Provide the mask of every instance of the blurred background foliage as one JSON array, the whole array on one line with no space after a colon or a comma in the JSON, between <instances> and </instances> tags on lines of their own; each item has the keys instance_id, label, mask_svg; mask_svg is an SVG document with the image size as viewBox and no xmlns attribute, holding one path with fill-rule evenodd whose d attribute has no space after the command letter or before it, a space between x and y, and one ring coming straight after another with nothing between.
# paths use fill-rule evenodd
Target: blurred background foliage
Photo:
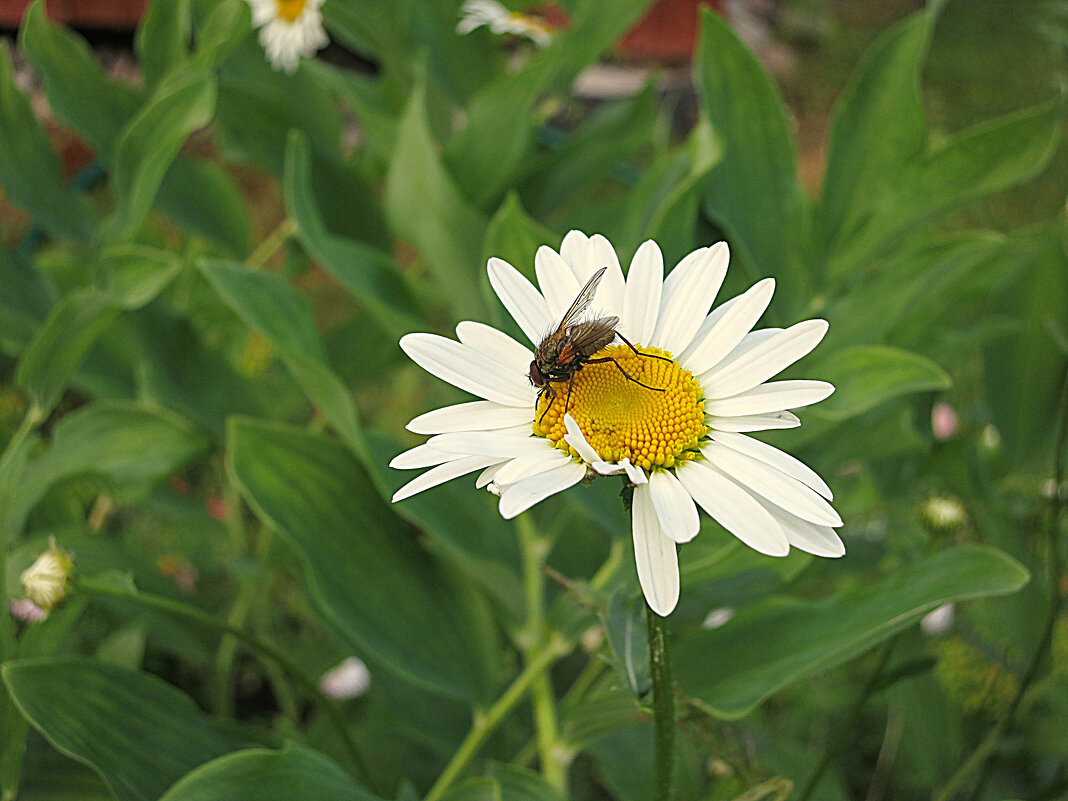
<instances>
[{"instance_id":1,"label":"blurred background foliage","mask_svg":"<svg viewBox=\"0 0 1068 801\"><path fill-rule=\"evenodd\" d=\"M391 508L387 498L406 479L385 466L412 438L402 427L415 414L461 398L405 361L395 342L408 330L448 331L460 318L509 325L487 286L485 258L499 255L531 276L534 251L574 228L607 235L625 262L644 239L656 238L670 263L696 247L727 238L734 257L723 298L770 274L779 281L767 326L823 315L832 323L826 343L793 374L833 381L838 393L803 414L803 428L769 437L828 477L844 520L845 559L767 558L747 550L712 522L681 553L683 599L670 621L680 695L677 792L680 799L1061 798L1068 789L1068 625L1065 621L1064 438L1068 352L1068 147L1062 138L1068 5L1057 0L857 3L728 2L731 21L704 11L691 69L613 54L613 45L644 13L646 0L561 1L570 21L543 51L481 30L459 37L457 1L327 0L323 10L332 46L289 76L266 64L242 0L153 0L131 43L84 36L48 20L38 0L0 58L0 462L0 662L0 790L6 799L420 798L519 671L543 659L536 692L503 719L448 799L648 799L652 792L648 672L627 519L607 482L542 503L517 527L498 518L493 498L456 481ZM76 557L77 589L42 623L8 618L6 601L21 596L18 577L52 538ZM600 61L644 77L644 87L609 99L573 90L575 79ZM355 697L324 699L318 678L351 655L370 667L371 688Z\"/></svg>"}]
</instances>

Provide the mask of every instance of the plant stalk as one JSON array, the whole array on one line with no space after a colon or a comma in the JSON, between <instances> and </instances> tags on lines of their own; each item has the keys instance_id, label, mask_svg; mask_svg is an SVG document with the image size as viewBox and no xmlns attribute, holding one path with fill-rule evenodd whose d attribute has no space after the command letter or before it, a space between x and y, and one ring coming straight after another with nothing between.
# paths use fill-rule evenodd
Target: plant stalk
<instances>
[{"instance_id":1,"label":"plant stalk","mask_svg":"<svg viewBox=\"0 0 1068 801\"><path fill-rule=\"evenodd\" d=\"M374 790L372 779L359 751L335 705L321 693L314 681L310 679L278 648L204 611L185 603L150 593L129 590L90 580L80 580L76 587L90 596L119 599L194 621L214 630L232 635L275 663L300 685L334 727L351 759L358 778L367 787Z\"/></svg>"},{"instance_id":2,"label":"plant stalk","mask_svg":"<svg viewBox=\"0 0 1068 801\"><path fill-rule=\"evenodd\" d=\"M525 668L488 711L477 716L471 729L446 767L425 797L423 801L438 801L449 787L459 776L489 736L523 697L537 678L557 659L568 652L569 646L563 638L555 635Z\"/></svg>"},{"instance_id":3,"label":"plant stalk","mask_svg":"<svg viewBox=\"0 0 1068 801\"><path fill-rule=\"evenodd\" d=\"M646 604L647 627L650 656L650 671L652 682L654 722L654 801L671 801L673 793L675 718L674 699L674 687L667 645L666 619L658 615Z\"/></svg>"},{"instance_id":4,"label":"plant stalk","mask_svg":"<svg viewBox=\"0 0 1068 801\"><path fill-rule=\"evenodd\" d=\"M298 229L295 221L287 216L272 230L250 255L246 261L248 267L260 268L283 246L288 239L296 233Z\"/></svg>"}]
</instances>

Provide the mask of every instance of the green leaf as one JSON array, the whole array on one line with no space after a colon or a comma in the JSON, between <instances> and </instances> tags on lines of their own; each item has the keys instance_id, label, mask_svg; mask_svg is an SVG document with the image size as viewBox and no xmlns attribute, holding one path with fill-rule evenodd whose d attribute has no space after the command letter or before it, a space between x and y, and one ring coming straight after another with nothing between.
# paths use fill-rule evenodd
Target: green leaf
<instances>
[{"instance_id":1,"label":"green leaf","mask_svg":"<svg viewBox=\"0 0 1068 801\"><path fill-rule=\"evenodd\" d=\"M476 260L481 253L486 221L463 197L442 165L432 138L427 117L425 85L421 84L413 91L399 129L397 143L386 184L385 207L395 234L415 244L428 264L442 294L450 301L454 316L466 319L478 319L485 309L481 266Z\"/></svg>"},{"instance_id":2,"label":"green leaf","mask_svg":"<svg viewBox=\"0 0 1068 801\"><path fill-rule=\"evenodd\" d=\"M330 233L322 219L312 181L312 164L307 139L300 133L295 131L290 134L283 187L287 211L297 224L301 241L311 254L364 305L386 331L398 334L410 331L419 326L413 296L394 260L387 254L365 244Z\"/></svg>"},{"instance_id":3,"label":"green leaf","mask_svg":"<svg viewBox=\"0 0 1068 801\"><path fill-rule=\"evenodd\" d=\"M198 767L182 778L162 796L161 801L293 801L374 801L375 797L359 788L352 778L327 757L316 751L293 742L288 742L281 750L251 749L230 753Z\"/></svg>"},{"instance_id":4,"label":"green leaf","mask_svg":"<svg viewBox=\"0 0 1068 801\"><path fill-rule=\"evenodd\" d=\"M1016 332L992 344L984 354L983 376L992 418L1001 433L1005 455L1013 462L1049 465L1053 444L1050 427L1063 401L1060 389L1066 360L1047 326L1047 322L1068 320L1068 226L1058 223L1027 236L1014 239L1007 248L1009 257L1021 268L1021 274L998 299L997 308L1019 320L1020 326Z\"/></svg>"},{"instance_id":5,"label":"green leaf","mask_svg":"<svg viewBox=\"0 0 1068 801\"><path fill-rule=\"evenodd\" d=\"M442 797L442 801L504 801L500 784L494 779L486 777L474 777L459 783L448 790Z\"/></svg>"},{"instance_id":6,"label":"green leaf","mask_svg":"<svg viewBox=\"0 0 1068 801\"><path fill-rule=\"evenodd\" d=\"M948 212L1035 176L1045 167L1054 152L1059 136L1064 103L1060 96L1043 103L975 126L955 134L912 161L896 175L891 192L881 198L879 204L831 255L827 269L829 278L842 280L852 275L871 260L892 250L904 235Z\"/></svg>"},{"instance_id":7,"label":"green leaf","mask_svg":"<svg viewBox=\"0 0 1068 801\"><path fill-rule=\"evenodd\" d=\"M141 308L150 302L177 277L183 266L183 260L175 254L143 245L128 244L108 247L100 254L100 262L106 278L106 292L116 307L128 310Z\"/></svg>"},{"instance_id":8,"label":"green leaf","mask_svg":"<svg viewBox=\"0 0 1068 801\"><path fill-rule=\"evenodd\" d=\"M914 353L883 345L865 345L844 349L826 355L819 365L812 368L812 374L835 385L835 394L812 409L813 416L831 420L842 420L857 416L890 399L911 393L947 389L953 384L947 373L932 361Z\"/></svg>"},{"instance_id":9,"label":"green leaf","mask_svg":"<svg viewBox=\"0 0 1068 801\"><path fill-rule=\"evenodd\" d=\"M51 410L97 336L113 322L118 312L108 296L95 290L83 290L70 293L57 303L24 352L16 373L16 383L30 394L31 402L44 413Z\"/></svg>"},{"instance_id":10,"label":"green leaf","mask_svg":"<svg viewBox=\"0 0 1068 801\"><path fill-rule=\"evenodd\" d=\"M155 801L168 787L194 767L242 746L240 742L217 731L188 696L154 676L79 657L47 660L21 660L4 663L0 672L22 714L59 751L93 768L104 779L120 801Z\"/></svg>"},{"instance_id":11,"label":"green leaf","mask_svg":"<svg viewBox=\"0 0 1068 801\"><path fill-rule=\"evenodd\" d=\"M503 801L564 801L564 796L537 773L517 765L490 762L486 769L487 776L497 781L500 787Z\"/></svg>"},{"instance_id":12,"label":"green leaf","mask_svg":"<svg viewBox=\"0 0 1068 801\"><path fill-rule=\"evenodd\" d=\"M15 520L20 529L26 516L52 486L65 479L90 474L103 477L116 488L145 487L164 479L207 450L208 442L199 429L172 412L131 401L101 400L87 405L63 418L56 426L50 449L27 467L20 486Z\"/></svg>"},{"instance_id":13,"label":"green leaf","mask_svg":"<svg viewBox=\"0 0 1068 801\"><path fill-rule=\"evenodd\" d=\"M19 353L30 340L52 306L54 291L42 273L15 254L0 246L0 345L10 353Z\"/></svg>"},{"instance_id":14,"label":"green leaf","mask_svg":"<svg viewBox=\"0 0 1068 801\"><path fill-rule=\"evenodd\" d=\"M209 162L180 157L171 164L156 198L156 206L186 230L200 234L226 249L231 256L245 257L249 249L249 221L245 200L240 189L224 168Z\"/></svg>"},{"instance_id":15,"label":"green leaf","mask_svg":"<svg viewBox=\"0 0 1068 801\"><path fill-rule=\"evenodd\" d=\"M96 226L87 198L66 186L63 180L61 163L44 130L36 119L28 98L16 88L10 58L5 47L0 54L0 183L11 202L25 210L39 224L57 237L87 241Z\"/></svg>"},{"instance_id":16,"label":"green leaf","mask_svg":"<svg viewBox=\"0 0 1068 801\"><path fill-rule=\"evenodd\" d=\"M213 69L229 57L234 50L238 48L251 32L251 12L249 4L243 0L219 0L196 30L197 48L195 56L198 61L209 70Z\"/></svg>"},{"instance_id":17,"label":"green leaf","mask_svg":"<svg viewBox=\"0 0 1068 801\"><path fill-rule=\"evenodd\" d=\"M501 258L512 265L532 281L535 281L534 257L541 244L559 248L561 237L540 224L526 213L517 194L511 191L501 207L490 221L486 232L481 262L486 263L490 257Z\"/></svg>"},{"instance_id":18,"label":"green leaf","mask_svg":"<svg viewBox=\"0 0 1068 801\"><path fill-rule=\"evenodd\" d=\"M111 168L111 185L116 198L116 208L101 234L105 241L116 242L132 237L136 233L154 200L161 183L183 144L193 132L207 125L214 113L216 89L211 77L190 66L171 73L157 92L133 118L126 127L116 143Z\"/></svg>"},{"instance_id":19,"label":"green leaf","mask_svg":"<svg viewBox=\"0 0 1068 801\"><path fill-rule=\"evenodd\" d=\"M1027 582L1028 574L1024 567L999 550L983 546L967 545L949 549L872 584L846 590L819 602L789 602L772 600L743 611L720 628L697 633L674 644L674 660L678 686L709 714L727 719L744 716L766 698L790 684L842 664L918 621L923 615L944 603L1015 592Z\"/></svg>"},{"instance_id":20,"label":"green leaf","mask_svg":"<svg viewBox=\"0 0 1068 801\"><path fill-rule=\"evenodd\" d=\"M916 14L900 22L882 35L866 52L835 107L828 142L828 151L819 216L824 239L832 250L836 243L848 237L894 188L903 169L926 148L927 134L920 90L920 73L927 51L934 14L929 11Z\"/></svg>"},{"instance_id":21,"label":"green leaf","mask_svg":"<svg viewBox=\"0 0 1068 801\"><path fill-rule=\"evenodd\" d=\"M748 48L738 39L725 20L708 9L703 9L700 41L695 52L694 81L705 113L719 137L723 154L705 186L703 209L708 216L726 231L735 257L740 257L753 277L771 275L779 279L785 297L804 298L807 279L800 261L803 227L806 210L805 199L796 181L796 158L792 132L778 88Z\"/></svg>"},{"instance_id":22,"label":"green leaf","mask_svg":"<svg viewBox=\"0 0 1068 801\"><path fill-rule=\"evenodd\" d=\"M135 36L135 47L141 67L145 86L152 92L170 69L188 58L188 49L191 33L191 17L189 0L152 0Z\"/></svg>"},{"instance_id":23,"label":"green leaf","mask_svg":"<svg viewBox=\"0 0 1068 801\"><path fill-rule=\"evenodd\" d=\"M356 408L350 392L327 365L316 327L311 306L306 297L292 287L278 275L250 269L240 264L204 259L198 267L221 297L248 325L270 341L276 347L296 381L348 444L362 454L364 449Z\"/></svg>"},{"instance_id":24,"label":"green leaf","mask_svg":"<svg viewBox=\"0 0 1068 801\"><path fill-rule=\"evenodd\" d=\"M347 450L335 442L287 427L233 417L229 425L227 450L230 474L259 516L282 532L301 558L309 586L309 595L322 616L353 648L367 652L403 676L430 689L470 700L485 699L492 689L491 648L495 637L484 606L423 552L378 495L366 473Z\"/></svg>"},{"instance_id":25,"label":"green leaf","mask_svg":"<svg viewBox=\"0 0 1068 801\"><path fill-rule=\"evenodd\" d=\"M603 0L580 3L568 28L557 33L549 47L531 57L520 71L503 73L475 95L465 109L465 126L450 140L444 156L444 161L464 195L480 207L495 203L520 170L532 147L536 120L533 114L535 103L548 91L569 87L579 72L613 44L634 22L650 0Z\"/></svg>"},{"instance_id":26,"label":"green leaf","mask_svg":"<svg viewBox=\"0 0 1068 801\"><path fill-rule=\"evenodd\" d=\"M20 34L19 45L42 76L50 109L60 121L83 136L99 154L110 153L123 128L139 106L138 93L130 87L111 81L106 75L85 41L68 29L47 21L42 0L34 0L27 11Z\"/></svg>"}]
</instances>

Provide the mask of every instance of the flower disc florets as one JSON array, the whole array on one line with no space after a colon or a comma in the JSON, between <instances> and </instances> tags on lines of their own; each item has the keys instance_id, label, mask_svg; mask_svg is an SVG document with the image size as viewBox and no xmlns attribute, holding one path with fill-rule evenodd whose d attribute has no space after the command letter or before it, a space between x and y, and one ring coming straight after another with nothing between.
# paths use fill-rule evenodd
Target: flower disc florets
<instances>
[{"instance_id":1,"label":"flower disc florets","mask_svg":"<svg viewBox=\"0 0 1068 801\"><path fill-rule=\"evenodd\" d=\"M543 393L536 408L534 434L548 438L560 448L579 456L564 440L566 433L564 418L565 406L601 459L607 462L619 462L625 459L647 471L654 466L673 467L677 460L695 458L699 441L707 432L701 388L690 372L673 360L653 358L659 356L671 359L671 353L655 348L638 348L644 355L637 355L628 345L613 345L595 354L594 359L611 358L616 362L587 363L572 379L568 400L568 385L564 381L556 385L556 397Z\"/></svg>"}]
</instances>

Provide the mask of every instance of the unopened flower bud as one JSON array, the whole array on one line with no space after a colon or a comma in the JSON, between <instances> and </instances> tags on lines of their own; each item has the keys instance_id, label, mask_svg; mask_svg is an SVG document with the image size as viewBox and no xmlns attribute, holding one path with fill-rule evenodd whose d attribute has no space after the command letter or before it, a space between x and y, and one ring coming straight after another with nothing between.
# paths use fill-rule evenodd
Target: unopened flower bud
<instances>
[{"instance_id":1,"label":"unopened flower bud","mask_svg":"<svg viewBox=\"0 0 1068 801\"><path fill-rule=\"evenodd\" d=\"M27 598L47 613L66 595L68 581L73 569L73 556L60 548L52 538L48 550L42 553L29 568L22 573L20 578Z\"/></svg>"},{"instance_id":2,"label":"unopened flower bud","mask_svg":"<svg viewBox=\"0 0 1068 801\"><path fill-rule=\"evenodd\" d=\"M936 496L928 499L924 504L922 510L922 520L929 529L935 532L949 532L959 527L966 521L966 510L958 499L952 497Z\"/></svg>"}]
</instances>

